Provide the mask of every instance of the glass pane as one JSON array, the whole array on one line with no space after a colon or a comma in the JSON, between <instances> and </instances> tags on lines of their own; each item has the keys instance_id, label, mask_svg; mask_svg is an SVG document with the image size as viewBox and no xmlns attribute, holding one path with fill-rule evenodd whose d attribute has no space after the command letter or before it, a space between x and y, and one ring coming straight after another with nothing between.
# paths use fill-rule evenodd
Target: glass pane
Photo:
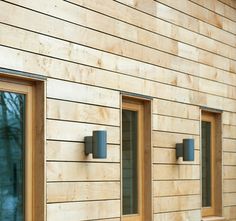
<instances>
[{"instance_id":1,"label":"glass pane","mask_svg":"<svg viewBox=\"0 0 236 221\"><path fill-rule=\"evenodd\" d=\"M24 144L24 111L25 99L24 95L14 93L4 92L0 92L0 221L23 221L23 191L24 169L23 160L24 152L23 154Z\"/></svg>"},{"instance_id":2,"label":"glass pane","mask_svg":"<svg viewBox=\"0 0 236 221\"><path fill-rule=\"evenodd\" d=\"M137 117L138 113L134 111L124 110L122 112L122 169L123 187L122 185L123 191L122 201L123 203L123 215L132 214L138 214L138 191L137 156L137 122Z\"/></svg>"},{"instance_id":3,"label":"glass pane","mask_svg":"<svg viewBox=\"0 0 236 221\"><path fill-rule=\"evenodd\" d=\"M202 206L205 207L210 207L211 205L211 123L209 122L202 121L202 166Z\"/></svg>"}]
</instances>

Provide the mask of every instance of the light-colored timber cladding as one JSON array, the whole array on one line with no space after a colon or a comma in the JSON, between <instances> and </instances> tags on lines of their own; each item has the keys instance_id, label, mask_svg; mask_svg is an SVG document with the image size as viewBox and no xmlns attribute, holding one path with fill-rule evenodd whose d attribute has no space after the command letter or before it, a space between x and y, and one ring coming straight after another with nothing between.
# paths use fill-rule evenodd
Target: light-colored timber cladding
<instances>
[{"instance_id":1,"label":"light-colored timber cladding","mask_svg":"<svg viewBox=\"0 0 236 221\"><path fill-rule=\"evenodd\" d=\"M0 1L0 67L49 77L46 84L46 184L47 215L45 221L79 221L121 221L121 138L121 92L138 94L152 97L152 169L153 221L201 221L200 121L201 117L200 106L222 110L222 145L223 183L222 188L223 216L229 221L236 221L236 0L183 0L179 1L167 0L69 0L43 0L39 1L25 0ZM84 155L84 136L92 135L92 130L105 129L108 133L107 159L96 159ZM185 138L195 138L195 160L191 162L184 162L175 158L175 144L181 142Z\"/></svg>"}]
</instances>

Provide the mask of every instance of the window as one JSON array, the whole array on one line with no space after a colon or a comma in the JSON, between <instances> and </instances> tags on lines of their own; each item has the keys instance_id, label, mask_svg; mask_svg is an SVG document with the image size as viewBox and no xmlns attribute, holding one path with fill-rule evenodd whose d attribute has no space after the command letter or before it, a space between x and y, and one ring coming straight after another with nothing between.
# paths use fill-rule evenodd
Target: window
<instances>
[{"instance_id":1,"label":"window","mask_svg":"<svg viewBox=\"0 0 236 221\"><path fill-rule=\"evenodd\" d=\"M150 112L150 103L133 99L123 99L122 114L122 216L122 221L147 221L151 220L151 159L150 136Z\"/></svg>"},{"instance_id":2,"label":"window","mask_svg":"<svg viewBox=\"0 0 236 221\"><path fill-rule=\"evenodd\" d=\"M205 216L221 215L221 194L222 196L221 187L221 178L222 180L221 173L222 169L221 168L222 163L221 150L221 135L219 123L220 119L220 115L203 111L202 113L201 130L201 154L202 160L201 158L202 178L202 215Z\"/></svg>"},{"instance_id":3,"label":"window","mask_svg":"<svg viewBox=\"0 0 236 221\"><path fill-rule=\"evenodd\" d=\"M36 176L42 178L44 173L43 170L43 166L39 169L38 164L39 160L44 162L41 157L43 152L42 148L35 150L37 144L34 138L36 132L38 136L37 139L42 143L42 137L35 127L36 117L34 117L34 101L35 95L34 90L37 87L30 83L9 79L0 79L0 166L1 170L0 189L0 221L7 221L12 220L16 221L37 220L42 220L43 213L36 218L34 216L35 214L43 212L44 204L43 198L44 196L44 192L40 192L41 196L35 190L44 190L43 180L37 180ZM42 153L35 159L38 150ZM37 111L39 117L43 116ZM33 210L37 206L38 210ZM41 125L43 124L43 118L42 120ZM34 185L35 181L38 183Z\"/></svg>"}]
</instances>

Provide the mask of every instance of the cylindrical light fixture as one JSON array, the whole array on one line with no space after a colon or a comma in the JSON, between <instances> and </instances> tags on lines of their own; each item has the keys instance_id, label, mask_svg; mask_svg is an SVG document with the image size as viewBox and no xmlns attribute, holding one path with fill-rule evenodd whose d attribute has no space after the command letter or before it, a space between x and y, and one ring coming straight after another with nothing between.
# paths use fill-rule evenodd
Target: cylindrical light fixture
<instances>
[{"instance_id":1,"label":"cylindrical light fixture","mask_svg":"<svg viewBox=\"0 0 236 221\"><path fill-rule=\"evenodd\" d=\"M183 161L194 161L194 139L183 139Z\"/></svg>"},{"instance_id":2,"label":"cylindrical light fixture","mask_svg":"<svg viewBox=\"0 0 236 221\"><path fill-rule=\"evenodd\" d=\"M103 130L96 130L98 131L93 131L92 142L92 146L93 158L106 158L107 156L107 131Z\"/></svg>"}]
</instances>

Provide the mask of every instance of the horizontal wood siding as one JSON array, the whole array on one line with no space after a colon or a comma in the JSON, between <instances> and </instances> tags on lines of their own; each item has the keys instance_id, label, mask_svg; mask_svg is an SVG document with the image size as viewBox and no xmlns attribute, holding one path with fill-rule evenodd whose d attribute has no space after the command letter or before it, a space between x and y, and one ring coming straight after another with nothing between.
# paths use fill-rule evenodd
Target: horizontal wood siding
<instances>
[{"instance_id":1,"label":"horizontal wood siding","mask_svg":"<svg viewBox=\"0 0 236 221\"><path fill-rule=\"evenodd\" d=\"M47 214L46 221L94 221L121 221L121 155L121 130L120 123L121 93L132 93L152 97L152 153L153 221L201 221L200 120L200 106L222 110L223 190L222 196L223 204L223 214L228 221L236 221L236 4L235 0L183 0L179 1L167 0L49 0L34 1L28 0L0 1L0 67L47 77L46 88L46 164ZM92 135L92 130L105 129L108 133L108 146L107 159L96 159L84 155L84 137ZM184 162L175 158L175 144L181 142L185 138L195 138L195 160L191 162Z\"/></svg>"}]
</instances>

